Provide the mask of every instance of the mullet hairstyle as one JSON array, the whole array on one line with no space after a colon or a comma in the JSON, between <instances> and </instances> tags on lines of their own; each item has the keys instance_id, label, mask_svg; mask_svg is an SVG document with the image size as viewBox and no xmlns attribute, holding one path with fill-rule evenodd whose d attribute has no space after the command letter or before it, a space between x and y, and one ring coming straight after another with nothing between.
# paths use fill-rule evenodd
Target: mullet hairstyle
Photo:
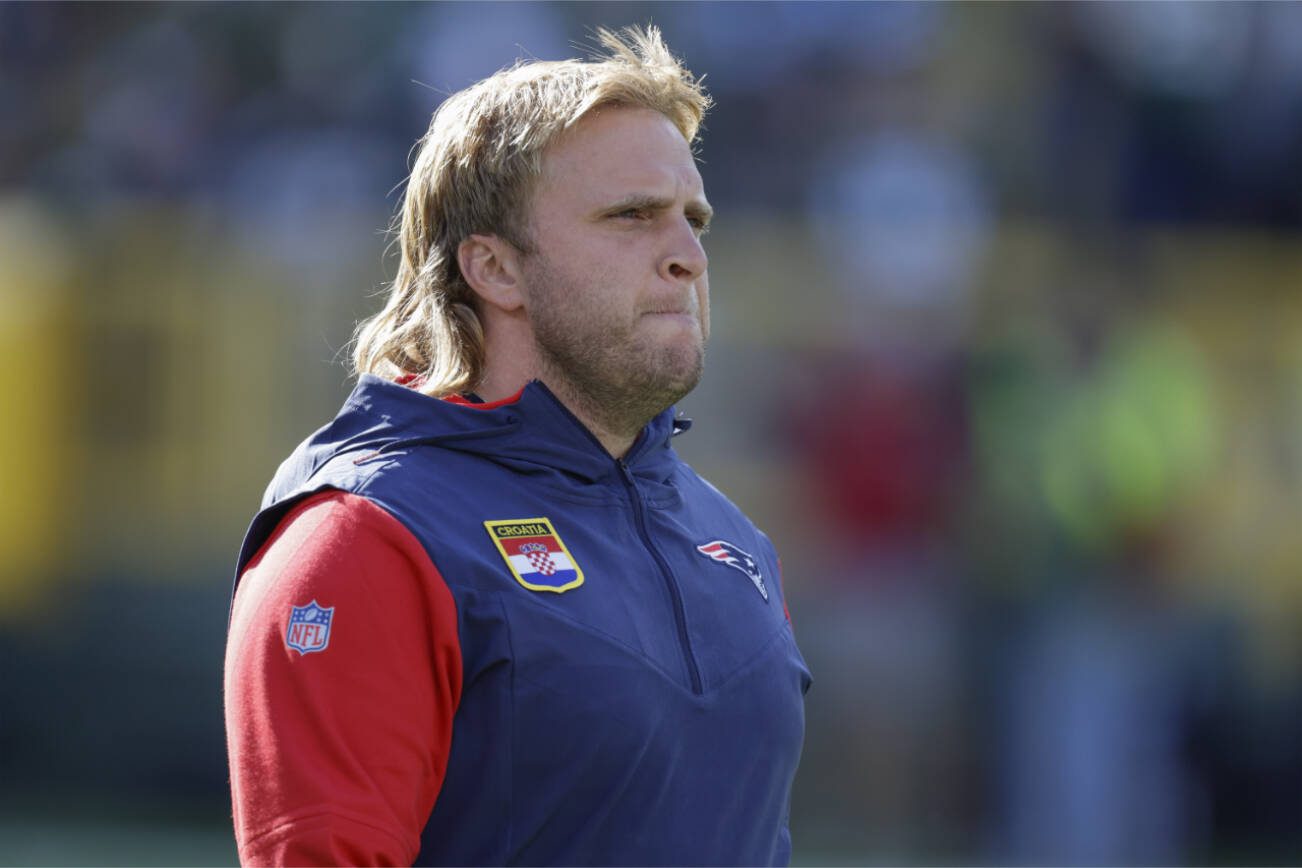
<instances>
[{"instance_id":1,"label":"mullet hairstyle","mask_svg":"<svg viewBox=\"0 0 1302 868\"><path fill-rule=\"evenodd\" d=\"M603 28L595 33L605 51L588 60L520 62L451 96L434 112L429 129L420 142L397 227L402 260L382 311L358 325L353 356L354 374L370 373L391 380L410 380L422 392L437 398L473 390L484 375L484 336L473 293L458 266L458 245L472 234L498 235L526 254L533 252L527 217L532 191L540 176L545 150L589 112L607 106L641 107L657 111L673 122L690 146L694 144L702 120L711 103L700 82L669 50L656 27L627 27L618 34Z\"/></svg>"}]
</instances>

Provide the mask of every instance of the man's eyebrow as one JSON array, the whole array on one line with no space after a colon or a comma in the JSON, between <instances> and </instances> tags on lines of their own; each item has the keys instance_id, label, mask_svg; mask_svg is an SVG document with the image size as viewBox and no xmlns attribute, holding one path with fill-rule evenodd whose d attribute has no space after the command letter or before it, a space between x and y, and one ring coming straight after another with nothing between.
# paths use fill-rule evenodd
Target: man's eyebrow
<instances>
[{"instance_id":1,"label":"man's eyebrow","mask_svg":"<svg viewBox=\"0 0 1302 868\"><path fill-rule=\"evenodd\" d=\"M699 201L690 201L685 208L685 213L690 217L698 219L704 224L708 224L711 220L714 214L713 208L707 203Z\"/></svg>"},{"instance_id":2,"label":"man's eyebrow","mask_svg":"<svg viewBox=\"0 0 1302 868\"><path fill-rule=\"evenodd\" d=\"M644 209L654 211L663 211L671 209L675 203L674 199L648 194L630 194L602 210L606 213L615 213L626 210L635 209ZM712 207L701 201L694 200L688 202L684 208L685 213L690 217L696 218L708 223L714 214Z\"/></svg>"}]
</instances>

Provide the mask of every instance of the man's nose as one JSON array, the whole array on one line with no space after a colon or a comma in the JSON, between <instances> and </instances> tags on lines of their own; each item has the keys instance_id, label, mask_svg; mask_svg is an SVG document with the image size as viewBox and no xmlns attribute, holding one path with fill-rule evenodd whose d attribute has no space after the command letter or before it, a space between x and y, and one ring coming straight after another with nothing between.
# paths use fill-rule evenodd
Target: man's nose
<instances>
[{"instance_id":1,"label":"man's nose","mask_svg":"<svg viewBox=\"0 0 1302 868\"><path fill-rule=\"evenodd\" d=\"M696 228L684 217L677 221L671 238L668 252L661 264L661 275L667 280L674 282L692 282L698 279L707 271L708 259Z\"/></svg>"}]
</instances>

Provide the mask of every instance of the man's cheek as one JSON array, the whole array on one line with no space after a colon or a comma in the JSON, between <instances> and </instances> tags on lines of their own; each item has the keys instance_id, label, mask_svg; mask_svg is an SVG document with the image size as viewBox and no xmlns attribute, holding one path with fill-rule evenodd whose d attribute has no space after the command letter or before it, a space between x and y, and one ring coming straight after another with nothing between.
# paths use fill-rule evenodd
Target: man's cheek
<instances>
[{"instance_id":1,"label":"man's cheek","mask_svg":"<svg viewBox=\"0 0 1302 868\"><path fill-rule=\"evenodd\" d=\"M708 283L704 275L698 283L697 291L699 300L700 320L701 331L703 340L708 340L710 332L710 313Z\"/></svg>"}]
</instances>

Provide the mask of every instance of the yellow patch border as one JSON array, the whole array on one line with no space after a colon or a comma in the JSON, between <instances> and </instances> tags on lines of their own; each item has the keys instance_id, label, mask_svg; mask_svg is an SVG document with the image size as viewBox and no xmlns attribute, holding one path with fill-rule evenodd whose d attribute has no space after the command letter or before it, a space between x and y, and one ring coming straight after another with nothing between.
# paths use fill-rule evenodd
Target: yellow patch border
<instances>
[{"instance_id":1,"label":"yellow patch border","mask_svg":"<svg viewBox=\"0 0 1302 868\"><path fill-rule=\"evenodd\" d=\"M578 562L570 552L549 518L542 517L505 520L490 520L483 523L487 531L511 573L518 583L527 589L534 591L560 593L576 588L584 583L584 574ZM532 584L524 580L510 561L510 557L502 544L501 540L493 531L497 526L539 523L545 524L551 535L573 565L577 575L573 581L558 587Z\"/></svg>"}]
</instances>

